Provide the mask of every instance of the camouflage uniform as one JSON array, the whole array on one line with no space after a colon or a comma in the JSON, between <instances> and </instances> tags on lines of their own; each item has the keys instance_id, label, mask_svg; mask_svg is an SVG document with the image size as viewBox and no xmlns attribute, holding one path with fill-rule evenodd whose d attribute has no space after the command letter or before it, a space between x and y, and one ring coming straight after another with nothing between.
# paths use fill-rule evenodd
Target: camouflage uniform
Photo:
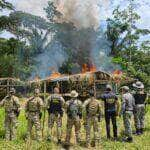
<instances>
[{"instance_id":1,"label":"camouflage uniform","mask_svg":"<svg viewBox=\"0 0 150 150\"><path fill-rule=\"evenodd\" d=\"M48 97L47 102L47 109L49 114L48 121L48 128L49 126L48 133L48 137L50 137L51 132L55 122L56 122L57 126L57 139L60 140L61 140L61 130L62 124L63 110L62 110L65 105L65 101L63 97L58 94L53 94L52 96Z\"/></svg>"},{"instance_id":2,"label":"camouflage uniform","mask_svg":"<svg viewBox=\"0 0 150 150\"><path fill-rule=\"evenodd\" d=\"M132 94L131 94L128 92L127 92L123 94L122 99L122 108L121 113L123 114L123 118L125 130L125 134L128 138L128 140L132 141L132 132L131 121L131 117L132 117L135 106L135 102L133 97Z\"/></svg>"},{"instance_id":3,"label":"camouflage uniform","mask_svg":"<svg viewBox=\"0 0 150 150\"><path fill-rule=\"evenodd\" d=\"M72 98L71 100L66 102L67 114L67 124L66 139L66 143L69 143L70 141L72 129L73 126L75 126L75 128L76 142L79 143L80 141L80 132L81 124L80 120L82 117L82 102L76 98ZM69 110L71 106L72 105L76 105L78 110L77 110L78 112L74 114L70 114Z\"/></svg>"},{"instance_id":4,"label":"camouflage uniform","mask_svg":"<svg viewBox=\"0 0 150 150\"><path fill-rule=\"evenodd\" d=\"M85 116L84 120L85 118L85 122L86 136L86 146L89 147L91 142L91 138L90 135L92 126L93 126L94 134L94 140L95 144L98 144L100 140L100 134L99 123L98 123L100 120L101 111L101 107L100 102L93 97L94 98L91 98L85 101L83 105L83 107Z\"/></svg>"},{"instance_id":5,"label":"camouflage uniform","mask_svg":"<svg viewBox=\"0 0 150 150\"><path fill-rule=\"evenodd\" d=\"M5 132L6 130L5 136L6 140L14 140L16 138L17 122L17 117L16 110L17 112L20 108L19 100L18 97L17 97L13 95L9 96L7 96L0 102L0 106L3 106L5 109Z\"/></svg>"},{"instance_id":6,"label":"camouflage uniform","mask_svg":"<svg viewBox=\"0 0 150 150\"><path fill-rule=\"evenodd\" d=\"M146 97L147 97L145 93L142 93L138 92L133 95L135 100L135 110L134 117L135 123L136 133L139 134L143 132L145 119L145 107Z\"/></svg>"},{"instance_id":7,"label":"camouflage uniform","mask_svg":"<svg viewBox=\"0 0 150 150\"><path fill-rule=\"evenodd\" d=\"M36 139L40 141L41 139L41 131L40 116L41 110L43 106L43 102L41 98L39 96L35 96L31 98L30 97L26 104L25 109L26 113L26 117L28 121L27 128L27 136L30 137L31 137L31 134L33 125L35 126L36 132Z\"/></svg>"}]
</instances>

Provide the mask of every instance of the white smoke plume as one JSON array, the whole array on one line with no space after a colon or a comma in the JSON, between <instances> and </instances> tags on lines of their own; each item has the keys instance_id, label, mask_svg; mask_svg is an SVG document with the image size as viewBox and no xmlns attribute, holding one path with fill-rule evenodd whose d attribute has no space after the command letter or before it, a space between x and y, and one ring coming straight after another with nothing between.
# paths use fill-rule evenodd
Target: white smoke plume
<instances>
[{"instance_id":1,"label":"white smoke plume","mask_svg":"<svg viewBox=\"0 0 150 150\"><path fill-rule=\"evenodd\" d=\"M101 17L100 14L100 6L102 6L107 7L108 5L109 0L53 0L57 8L62 14L62 21L69 22L73 22L76 27L81 28L87 28L91 27L95 28L95 29L99 27Z\"/></svg>"}]
</instances>

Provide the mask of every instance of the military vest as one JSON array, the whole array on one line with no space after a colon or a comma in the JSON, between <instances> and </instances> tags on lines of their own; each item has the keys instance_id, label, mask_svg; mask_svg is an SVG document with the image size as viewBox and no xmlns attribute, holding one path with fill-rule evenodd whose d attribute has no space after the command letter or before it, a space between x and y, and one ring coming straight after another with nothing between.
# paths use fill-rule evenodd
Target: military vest
<instances>
[{"instance_id":1,"label":"military vest","mask_svg":"<svg viewBox=\"0 0 150 150\"><path fill-rule=\"evenodd\" d=\"M39 112L40 111L40 107L38 101L38 97L37 97L30 99L28 102L28 111L31 112Z\"/></svg>"},{"instance_id":2,"label":"military vest","mask_svg":"<svg viewBox=\"0 0 150 150\"><path fill-rule=\"evenodd\" d=\"M140 104L144 104L147 96L144 92L144 94L137 93L133 95L135 100L135 104L137 105Z\"/></svg>"},{"instance_id":3,"label":"military vest","mask_svg":"<svg viewBox=\"0 0 150 150\"><path fill-rule=\"evenodd\" d=\"M51 115L51 112L53 114L57 113L62 114L63 109L62 111L61 97L56 95L54 95L49 98L51 98L50 101L50 105L48 111Z\"/></svg>"},{"instance_id":4,"label":"military vest","mask_svg":"<svg viewBox=\"0 0 150 150\"><path fill-rule=\"evenodd\" d=\"M15 110L16 108L15 99L14 101L13 97L6 97L5 103L4 106L6 112L11 112Z\"/></svg>"}]
</instances>

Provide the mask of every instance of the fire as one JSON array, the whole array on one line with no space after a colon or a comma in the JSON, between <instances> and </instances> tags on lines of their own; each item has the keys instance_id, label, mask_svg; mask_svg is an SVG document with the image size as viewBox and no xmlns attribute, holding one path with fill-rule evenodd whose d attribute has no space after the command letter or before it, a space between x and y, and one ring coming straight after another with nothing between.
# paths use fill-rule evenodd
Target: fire
<instances>
[{"instance_id":1,"label":"fire","mask_svg":"<svg viewBox=\"0 0 150 150\"><path fill-rule=\"evenodd\" d=\"M123 72L122 74L122 71L118 70L115 70L113 73L114 76L122 76Z\"/></svg>"},{"instance_id":2,"label":"fire","mask_svg":"<svg viewBox=\"0 0 150 150\"><path fill-rule=\"evenodd\" d=\"M91 65L90 68L90 72L95 72L96 70L96 66L95 65Z\"/></svg>"},{"instance_id":3,"label":"fire","mask_svg":"<svg viewBox=\"0 0 150 150\"><path fill-rule=\"evenodd\" d=\"M92 64L93 65L83 64L82 69L82 73L91 72L95 72L96 70L96 66Z\"/></svg>"},{"instance_id":4,"label":"fire","mask_svg":"<svg viewBox=\"0 0 150 150\"><path fill-rule=\"evenodd\" d=\"M123 72L119 70L115 70L112 74L113 74L113 78L115 81L115 82L119 83L122 77L123 73Z\"/></svg>"},{"instance_id":5,"label":"fire","mask_svg":"<svg viewBox=\"0 0 150 150\"><path fill-rule=\"evenodd\" d=\"M54 79L62 76L61 75L59 72L54 72L47 78L52 79Z\"/></svg>"}]
</instances>

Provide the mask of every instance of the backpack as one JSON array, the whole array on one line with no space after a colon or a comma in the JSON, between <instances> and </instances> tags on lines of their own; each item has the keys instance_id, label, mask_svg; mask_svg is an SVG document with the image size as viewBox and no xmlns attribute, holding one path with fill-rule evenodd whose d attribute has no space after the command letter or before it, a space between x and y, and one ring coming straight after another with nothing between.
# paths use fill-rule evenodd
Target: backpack
<instances>
[{"instance_id":1,"label":"backpack","mask_svg":"<svg viewBox=\"0 0 150 150\"><path fill-rule=\"evenodd\" d=\"M76 118L79 114L78 106L75 102L74 104L74 101L71 101L67 110L68 117L71 118Z\"/></svg>"},{"instance_id":2,"label":"backpack","mask_svg":"<svg viewBox=\"0 0 150 150\"><path fill-rule=\"evenodd\" d=\"M93 100L89 102L86 108L87 113L88 115L92 115L93 116L97 114L98 110L98 104L96 100Z\"/></svg>"},{"instance_id":3,"label":"backpack","mask_svg":"<svg viewBox=\"0 0 150 150\"><path fill-rule=\"evenodd\" d=\"M52 113L53 114L57 113L61 115L62 115L63 112L62 107L61 100L59 96L53 96L51 97L50 106L48 110L48 113L51 114Z\"/></svg>"}]
</instances>

